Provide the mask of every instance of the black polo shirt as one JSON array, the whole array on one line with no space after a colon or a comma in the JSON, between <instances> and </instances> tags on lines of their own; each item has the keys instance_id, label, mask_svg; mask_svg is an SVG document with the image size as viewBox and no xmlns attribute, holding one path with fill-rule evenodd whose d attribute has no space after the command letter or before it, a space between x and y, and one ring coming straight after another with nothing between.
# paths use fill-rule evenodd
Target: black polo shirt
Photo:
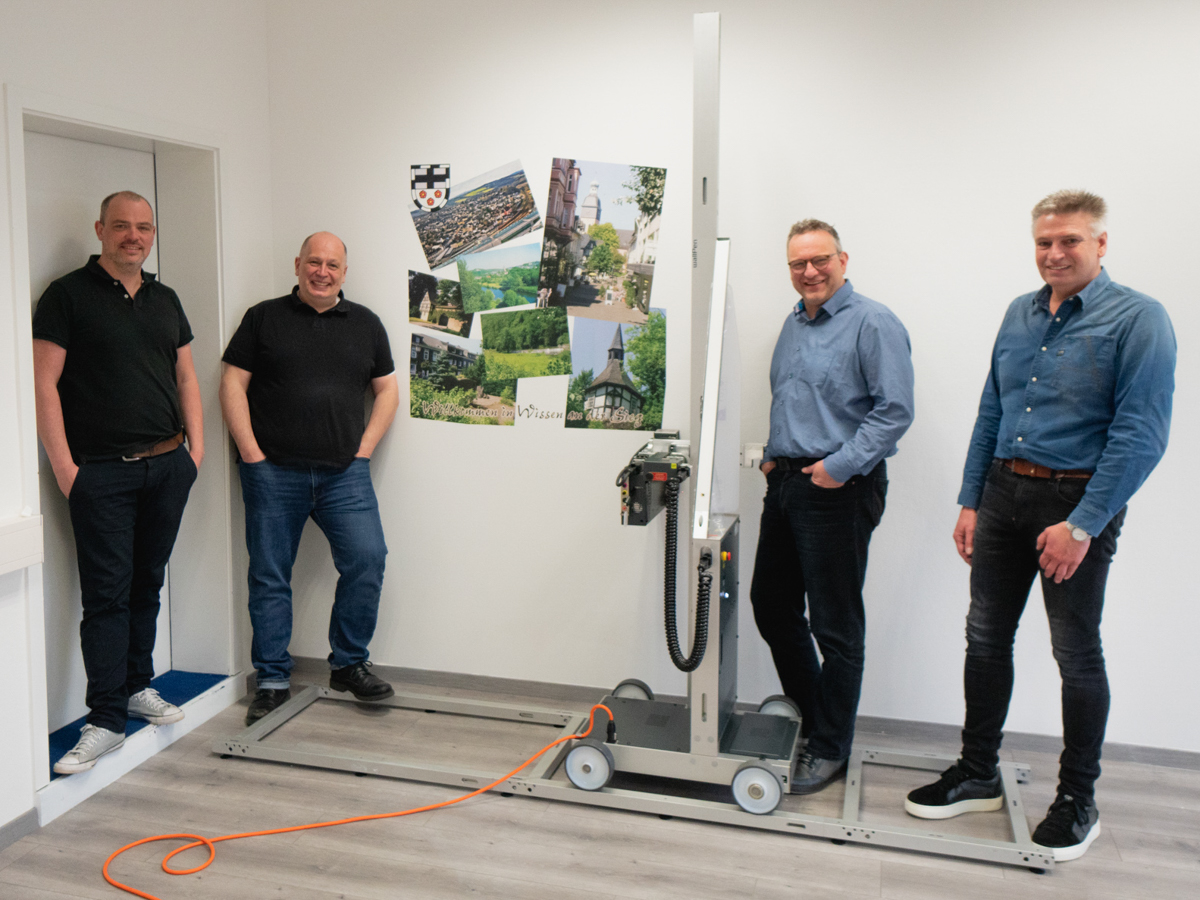
<instances>
[{"instance_id":1,"label":"black polo shirt","mask_svg":"<svg viewBox=\"0 0 1200 900\"><path fill-rule=\"evenodd\" d=\"M260 449L275 464L345 466L353 460L365 429L364 393L372 380L395 371L387 335L380 318L368 309L345 299L340 293L338 305L320 314L301 300L296 287L291 294L251 306L225 351L222 361L252 373L248 393L251 424Z\"/></svg>"},{"instance_id":2,"label":"black polo shirt","mask_svg":"<svg viewBox=\"0 0 1200 900\"><path fill-rule=\"evenodd\" d=\"M182 431L182 421L176 381L177 349L192 341L193 335L176 292L157 281L154 274L142 272L143 285L131 299L120 281L104 270L94 254L85 266L53 281L40 298L33 319L33 338L52 342L68 350L58 387L68 443L76 463L85 458L111 458L147 448Z\"/></svg>"}]
</instances>

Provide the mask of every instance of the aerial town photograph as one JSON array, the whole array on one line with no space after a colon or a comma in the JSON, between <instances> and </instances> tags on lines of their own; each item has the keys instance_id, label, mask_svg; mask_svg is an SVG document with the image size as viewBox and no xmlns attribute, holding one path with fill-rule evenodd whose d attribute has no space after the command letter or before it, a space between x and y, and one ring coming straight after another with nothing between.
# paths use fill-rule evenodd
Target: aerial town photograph
<instances>
[{"instance_id":1,"label":"aerial town photograph","mask_svg":"<svg viewBox=\"0 0 1200 900\"><path fill-rule=\"evenodd\" d=\"M451 264L461 255L490 249L519 236L531 233L541 227L541 221L527 179L519 161L514 162L464 182L453 184L451 199L444 207L430 211L413 209L411 214L423 250L431 271Z\"/></svg>"}]
</instances>

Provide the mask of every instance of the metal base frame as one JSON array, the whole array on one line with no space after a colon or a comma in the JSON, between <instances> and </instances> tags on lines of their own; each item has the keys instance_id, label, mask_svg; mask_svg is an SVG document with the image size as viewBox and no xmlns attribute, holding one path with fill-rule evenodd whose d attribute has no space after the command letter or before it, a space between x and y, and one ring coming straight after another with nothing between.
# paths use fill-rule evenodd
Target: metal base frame
<instances>
[{"instance_id":1,"label":"metal base frame","mask_svg":"<svg viewBox=\"0 0 1200 900\"><path fill-rule=\"evenodd\" d=\"M1053 853L1031 842L1018 785L1028 779L1029 767L1012 763L1000 763L1005 803L1014 837L1011 842L944 834L924 828L862 823L859 818L863 769L867 765L881 765L939 772L954 758L931 754L910 754L855 746L849 761L842 818L810 816L779 809L763 816L746 813L733 800L721 802L610 787L588 792L554 776L574 742L566 742L525 770L492 789L512 794L822 838L1047 870L1054 868ZM288 746L263 741L272 732L319 700L356 702L350 694L310 685L277 709L236 736L217 739L212 746L213 753L445 785L462 789L478 789L504 774L408 762L296 744ZM370 705L555 726L578 734L587 727L587 714L535 706L402 693Z\"/></svg>"}]
</instances>

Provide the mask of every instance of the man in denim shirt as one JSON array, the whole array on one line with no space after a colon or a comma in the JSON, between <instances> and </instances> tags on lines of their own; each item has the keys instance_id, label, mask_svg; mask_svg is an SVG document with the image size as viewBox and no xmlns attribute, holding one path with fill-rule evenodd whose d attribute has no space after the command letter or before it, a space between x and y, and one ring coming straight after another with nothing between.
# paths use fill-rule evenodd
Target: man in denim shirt
<instances>
[{"instance_id":1,"label":"man in denim shirt","mask_svg":"<svg viewBox=\"0 0 1200 900\"><path fill-rule=\"evenodd\" d=\"M793 226L786 243L792 284L801 298L785 321L772 358L770 432L761 468L768 478L751 591L756 624L771 650L784 693L798 706L808 744L794 774L792 792L812 794L844 772L852 743L864 664L865 614L862 594L870 537L884 510L887 485L885 458L891 455L913 419L913 372L908 334L898 318L884 306L857 293L844 275L848 258L832 225L810 218Z\"/></svg>"},{"instance_id":2,"label":"man in denim shirt","mask_svg":"<svg viewBox=\"0 0 1200 900\"><path fill-rule=\"evenodd\" d=\"M1156 300L1113 282L1100 264L1107 245L1105 201L1084 191L1060 191L1045 198L1032 209L1036 262L1046 286L1011 303L997 338L966 463L954 538L960 555L971 567L965 674L966 715L961 759L936 782L908 794L907 812L923 818L947 818L967 811L1000 809L1003 799L996 765L1013 684L1013 643L1018 622L1039 569L1054 653L1062 678L1063 741L1057 798L1032 838L1062 861L1081 857L1100 831L1094 792L1109 706L1109 691L1099 633L1105 584L1128 502L1165 452L1171 413L1176 345L1168 314Z\"/></svg>"}]
</instances>

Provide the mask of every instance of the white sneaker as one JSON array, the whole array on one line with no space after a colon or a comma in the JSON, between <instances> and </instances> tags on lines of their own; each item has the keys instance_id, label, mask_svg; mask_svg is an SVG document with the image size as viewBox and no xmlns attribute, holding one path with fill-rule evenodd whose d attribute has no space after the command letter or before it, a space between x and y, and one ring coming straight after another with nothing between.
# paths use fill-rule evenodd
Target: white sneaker
<instances>
[{"instance_id":1,"label":"white sneaker","mask_svg":"<svg viewBox=\"0 0 1200 900\"><path fill-rule=\"evenodd\" d=\"M56 762L53 768L54 772L61 774L72 774L92 769L99 757L122 746L126 735L88 724L84 724L79 742L71 750Z\"/></svg>"},{"instance_id":2,"label":"white sneaker","mask_svg":"<svg viewBox=\"0 0 1200 900\"><path fill-rule=\"evenodd\" d=\"M152 724L159 725L171 724L184 718L184 712L178 707L163 700L156 690L149 687L129 697L128 712L129 717L142 719Z\"/></svg>"}]
</instances>

